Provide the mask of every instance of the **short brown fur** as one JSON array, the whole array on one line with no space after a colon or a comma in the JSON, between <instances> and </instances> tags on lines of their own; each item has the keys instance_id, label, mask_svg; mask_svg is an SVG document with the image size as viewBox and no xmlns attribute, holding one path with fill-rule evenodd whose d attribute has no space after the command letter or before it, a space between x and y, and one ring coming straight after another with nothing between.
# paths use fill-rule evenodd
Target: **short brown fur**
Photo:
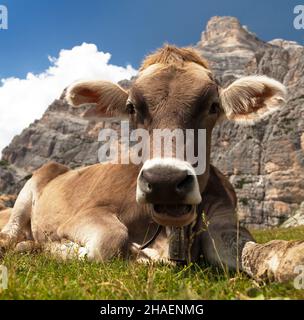
<instances>
[{"instance_id":1,"label":"short brown fur","mask_svg":"<svg viewBox=\"0 0 304 320\"><path fill-rule=\"evenodd\" d=\"M177 65L184 65L185 62L192 62L202 66L206 69L209 69L207 61L203 59L195 49L191 48L180 48L170 45L166 45L155 52L147 56L144 60L141 66L140 71L145 69L154 64L160 63L166 65L172 64Z\"/></svg>"}]
</instances>

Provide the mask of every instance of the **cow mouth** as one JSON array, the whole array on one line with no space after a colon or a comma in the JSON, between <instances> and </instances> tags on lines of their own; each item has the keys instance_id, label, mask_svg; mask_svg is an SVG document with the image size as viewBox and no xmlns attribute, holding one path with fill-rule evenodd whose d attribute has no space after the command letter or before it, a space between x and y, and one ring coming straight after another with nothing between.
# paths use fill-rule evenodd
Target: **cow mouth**
<instances>
[{"instance_id":1,"label":"cow mouth","mask_svg":"<svg viewBox=\"0 0 304 320\"><path fill-rule=\"evenodd\" d=\"M152 217L155 221L161 225L167 226L171 226L180 227L190 224L195 218L195 206L188 204L153 204L152 207Z\"/></svg>"}]
</instances>

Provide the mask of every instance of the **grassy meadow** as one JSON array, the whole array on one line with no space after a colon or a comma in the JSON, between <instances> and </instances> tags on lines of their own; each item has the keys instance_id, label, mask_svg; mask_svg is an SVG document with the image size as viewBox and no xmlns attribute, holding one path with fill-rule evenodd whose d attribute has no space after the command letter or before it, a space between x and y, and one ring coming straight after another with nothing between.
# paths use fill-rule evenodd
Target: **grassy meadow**
<instances>
[{"instance_id":1,"label":"grassy meadow","mask_svg":"<svg viewBox=\"0 0 304 320\"><path fill-rule=\"evenodd\" d=\"M235 273L227 274L219 270L204 266L192 265L185 267L177 267L159 264L144 265L129 261L115 260L106 264L94 263L83 261L72 261L62 262L43 254L18 254L7 251L0 263L8 268L9 277L8 288L4 290L0 289L0 299L304 299L304 290L298 290L294 288L292 283L282 284L270 283L258 283L245 275ZM274 239L304 239L304 226L295 228L252 231L258 242L264 242Z\"/></svg>"}]
</instances>

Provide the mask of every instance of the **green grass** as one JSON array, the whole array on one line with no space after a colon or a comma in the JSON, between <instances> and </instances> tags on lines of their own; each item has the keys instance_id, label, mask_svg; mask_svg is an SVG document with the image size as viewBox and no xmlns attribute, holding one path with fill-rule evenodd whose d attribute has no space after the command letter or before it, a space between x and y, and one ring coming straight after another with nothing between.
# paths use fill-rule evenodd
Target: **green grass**
<instances>
[{"instance_id":1,"label":"green grass","mask_svg":"<svg viewBox=\"0 0 304 320\"><path fill-rule=\"evenodd\" d=\"M143 265L133 262L122 261L118 259L106 264L91 263L86 261L76 261L62 262L42 254L17 254L8 252L0 263L6 266L9 272L9 278L8 289L0 291L0 299L247 299L251 298L260 299L275 299L279 298L304 299L304 290L295 290L292 284L258 283L243 274L233 274L228 275L220 271L206 266L202 267L195 265L184 267L176 267L165 265ZM277 229L252 232L260 243L275 239L304 239L304 227L289 229Z\"/></svg>"}]
</instances>

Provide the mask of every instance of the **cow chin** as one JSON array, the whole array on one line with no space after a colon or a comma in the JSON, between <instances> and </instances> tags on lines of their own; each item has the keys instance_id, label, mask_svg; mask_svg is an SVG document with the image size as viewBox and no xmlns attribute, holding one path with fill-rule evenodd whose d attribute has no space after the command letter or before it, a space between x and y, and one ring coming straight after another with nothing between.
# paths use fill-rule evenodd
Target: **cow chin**
<instances>
[{"instance_id":1,"label":"cow chin","mask_svg":"<svg viewBox=\"0 0 304 320\"><path fill-rule=\"evenodd\" d=\"M151 204L151 211L153 220L157 223L163 226L182 227L188 225L194 221L196 217L195 206L193 205L186 205L182 204L178 205L165 205Z\"/></svg>"}]
</instances>

